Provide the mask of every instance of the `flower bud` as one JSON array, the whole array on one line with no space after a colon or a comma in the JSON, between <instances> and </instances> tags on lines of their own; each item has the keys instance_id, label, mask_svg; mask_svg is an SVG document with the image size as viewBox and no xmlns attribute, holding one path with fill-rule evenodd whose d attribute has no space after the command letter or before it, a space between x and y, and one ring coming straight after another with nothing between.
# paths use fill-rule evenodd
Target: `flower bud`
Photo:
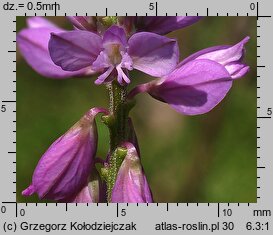
<instances>
[{"instance_id":1,"label":"flower bud","mask_svg":"<svg viewBox=\"0 0 273 235\"><path fill-rule=\"evenodd\" d=\"M133 144L127 142L122 145L127 151L126 155L122 163L118 172L117 178L114 186L112 192L111 202L118 203L144 203L153 202L152 195L142 166L140 160L139 156L136 149Z\"/></svg>"},{"instance_id":2,"label":"flower bud","mask_svg":"<svg viewBox=\"0 0 273 235\"><path fill-rule=\"evenodd\" d=\"M97 131L95 119L96 114L101 112L106 113L106 110L99 108L93 108L86 113L78 122L63 135L54 142L44 154L37 165L32 178L32 184L25 190L21 193L25 196L31 195L35 192L38 194L39 198L53 199L59 201L65 201L69 198L71 198L77 194L83 187L86 183L90 173L90 169L92 169L94 165L94 160L97 148Z\"/></svg>"}]
</instances>

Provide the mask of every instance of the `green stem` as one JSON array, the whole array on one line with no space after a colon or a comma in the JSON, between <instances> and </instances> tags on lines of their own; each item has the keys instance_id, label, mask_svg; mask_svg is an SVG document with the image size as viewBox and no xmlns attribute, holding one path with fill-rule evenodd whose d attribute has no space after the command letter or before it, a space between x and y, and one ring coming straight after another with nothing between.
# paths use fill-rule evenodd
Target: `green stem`
<instances>
[{"instance_id":1,"label":"green stem","mask_svg":"<svg viewBox=\"0 0 273 235\"><path fill-rule=\"evenodd\" d=\"M107 188L107 197L108 202L111 202L111 196L112 190L114 186L119 169L123 160L126 155L126 151L120 147L120 144L127 140L129 136L128 117L130 109L132 108L133 102L127 102L127 91L126 86L121 86L115 81L107 86L109 93L110 105L109 110L110 114L103 117L103 121L108 127L110 135L110 148L108 164L102 169L102 176L106 182Z\"/></svg>"},{"instance_id":2,"label":"green stem","mask_svg":"<svg viewBox=\"0 0 273 235\"><path fill-rule=\"evenodd\" d=\"M112 128L109 128L110 134L110 151L112 152L117 148L120 143L126 140L127 127L128 121L128 114L129 112L126 103L127 91L126 86L122 86L120 85L115 81L114 81L108 86L110 105L109 110L112 117Z\"/></svg>"}]
</instances>

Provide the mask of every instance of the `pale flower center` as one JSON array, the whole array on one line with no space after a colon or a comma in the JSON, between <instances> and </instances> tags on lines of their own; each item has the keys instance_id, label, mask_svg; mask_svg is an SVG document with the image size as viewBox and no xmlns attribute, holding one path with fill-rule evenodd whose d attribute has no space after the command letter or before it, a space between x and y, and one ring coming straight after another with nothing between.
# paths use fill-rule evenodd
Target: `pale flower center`
<instances>
[{"instance_id":1,"label":"pale flower center","mask_svg":"<svg viewBox=\"0 0 273 235\"><path fill-rule=\"evenodd\" d=\"M110 61L113 65L117 65L121 63L122 57L121 53L120 52L120 44L112 44L108 45L106 49L108 57Z\"/></svg>"}]
</instances>

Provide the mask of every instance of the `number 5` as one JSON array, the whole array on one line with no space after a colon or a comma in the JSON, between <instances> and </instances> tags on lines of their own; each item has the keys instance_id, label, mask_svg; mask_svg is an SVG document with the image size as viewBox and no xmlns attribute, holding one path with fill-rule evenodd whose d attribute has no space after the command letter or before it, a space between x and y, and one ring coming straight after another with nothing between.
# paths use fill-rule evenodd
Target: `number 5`
<instances>
[{"instance_id":1,"label":"number 5","mask_svg":"<svg viewBox=\"0 0 273 235\"><path fill-rule=\"evenodd\" d=\"M126 211L127 210L123 209L121 211L121 216L126 216Z\"/></svg>"},{"instance_id":2,"label":"number 5","mask_svg":"<svg viewBox=\"0 0 273 235\"><path fill-rule=\"evenodd\" d=\"M149 10L154 10L155 8L154 3L150 3L149 6Z\"/></svg>"},{"instance_id":3,"label":"number 5","mask_svg":"<svg viewBox=\"0 0 273 235\"><path fill-rule=\"evenodd\" d=\"M6 105L2 105L1 108L1 112L6 112Z\"/></svg>"}]
</instances>

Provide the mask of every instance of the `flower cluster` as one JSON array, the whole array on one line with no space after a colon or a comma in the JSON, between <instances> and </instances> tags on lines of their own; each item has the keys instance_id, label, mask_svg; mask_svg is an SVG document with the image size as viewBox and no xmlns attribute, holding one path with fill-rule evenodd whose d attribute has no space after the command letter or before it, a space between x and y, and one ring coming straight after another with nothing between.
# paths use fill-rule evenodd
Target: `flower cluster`
<instances>
[{"instance_id":1,"label":"flower cluster","mask_svg":"<svg viewBox=\"0 0 273 235\"><path fill-rule=\"evenodd\" d=\"M27 196L37 193L39 197L64 202L153 202L152 194L141 163L140 152L132 121L129 115L129 111L134 105L134 98L137 94L146 92L156 99L168 104L178 112L187 115L194 115L207 113L211 110L225 97L232 85L233 81L244 76L250 68L242 62L248 37L234 45L216 46L199 51L179 62L179 49L177 41L164 35L172 31L183 28L198 21L203 17L98 17L76 16L67 18L72 24L75 29L68 31L60 28L42 17L32 17L27 20L28 27L19 32L17 40L21 53L32 68L45 77L60 79L96 75L95 85L105 84L108 88L110 96L110 109L92 108L71 128L51 145L41 158L34 172L31 185L23 191L23 195ZM96 154L98 138L95 118L98 113L102 114L102 121L109 127L110 137L110 148L105 160L98 158ZM135 69L156 78L150 82L138 85L127 92L131 79L130 72ZM97 165L101 166L99 171Z\"/></svg>"}]
</instances>

